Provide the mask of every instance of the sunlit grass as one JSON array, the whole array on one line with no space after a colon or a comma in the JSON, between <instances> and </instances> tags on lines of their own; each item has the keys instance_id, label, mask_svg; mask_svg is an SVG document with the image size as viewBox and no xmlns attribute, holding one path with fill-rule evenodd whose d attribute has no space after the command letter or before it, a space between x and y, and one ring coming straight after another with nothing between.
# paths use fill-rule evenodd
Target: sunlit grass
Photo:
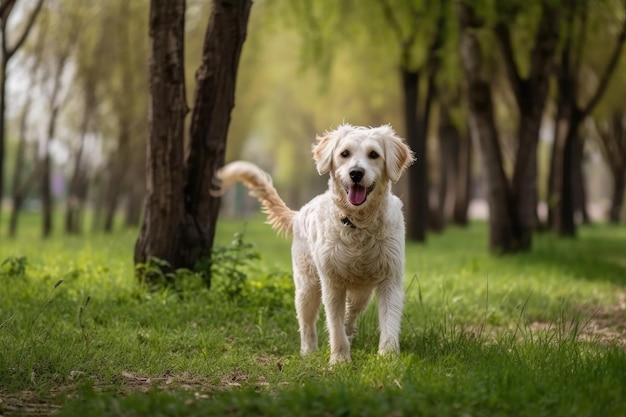
<instances>
[{"instance_id":1,"label":"sunlit grass","mask_svg":"<svg viewBox=\"0 0 626 417\"><path fill-rule=\"evenodd\" d=\"M248 280L242 296L228 301L219 290L221 277L216 277L212 291L205 288L199 277L183 276L177 286L149 292L133 278L132 253L137 230L77 237L56 236L43 242L30 224L16 240L0 239L0 262L7 260L0 274L0 373L0 413L7 414L30 401L64 405L61 415L147 415L159 412L163 415L424 415L441 416L474 415L589 415L618 416L626 412L626 355L622 346L624 311L614 307L623 300L626 266L622 258L626 229L603 226L582 229L578 240L560 240L548 235L537 235L533 252L500 258L487 255L485 224L473 224L467 229L452 228L440 235L430 235L427 245L408 243L406 279L407 297L401 340L402 354L398 359L377 358L377 317L373 306L362 317L358 336L353 343L353 362L329 370L327 339L320 320L320 352L307 359L300 358L290 275L289 241L276 236L259 216L247 221L227 220L219 224L216 246L228 246L235 232L244 232L244 240L254 244L262 259L247 270ZM616 322L613 329L622 341L589 331L597 315Z\"/></svg>"}]
</instances>

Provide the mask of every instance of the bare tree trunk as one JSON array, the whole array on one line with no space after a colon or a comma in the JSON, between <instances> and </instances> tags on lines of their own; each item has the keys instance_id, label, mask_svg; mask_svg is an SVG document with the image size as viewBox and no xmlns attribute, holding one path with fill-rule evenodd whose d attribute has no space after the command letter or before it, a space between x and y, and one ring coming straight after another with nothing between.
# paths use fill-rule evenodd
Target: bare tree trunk
<instances>
[{"instance_id":1,"label":"bare tree trunk","mask_svg":"<svg viewBox=\"0 0 626 417\"><path fill-rule=\"evenodd\" d=\"M562 236L576 236L576 225L574 221L575 203L574 177L580 158L576 158L578 134L578 129L587 116L592 112L606 90L610 79L618 64L626 37L626 19L622 22L622 27L603 73L598 78L598 84L586 106L582 107L578 104L578 75L581 70L580 65L582 50L582 40L578 40L579 47L578 51L573 51L573 27L577 18L581 19L581 38L589 28L585 25L587 12L584 8L578 8L579 4L575 2L566 2L569 26L562 52L558 78L559 93L555 140L552 160L551 171L550 219L551 227L555 234Z\"/></svg>"},{"instance_id":2,"label":"bare tree trunk","mask_svg":"<svg viewBox=\"0 0 626 417\"><path fill-rule=\"evenodd\" d=\"M242 48L246 37L249 15L252 4L252 0L228 0L214 3L204 40L202 62L196 73L196 84L190 130L190 148L186 159L187 177L184 190L185 212L185 221L183 238L178 247L178 257L184 265L192 266L203 257L209 255L212 248L221 199L213 197L208 193L215 173L224 163L227 136L233 107L237 73ZM206 272L207 284L210 284L210 276Z\"/></svg>"},{"instance_id":3,"label":"bare tree trunk","mask_svg":"<svg viewBox=\"0 0 626 417\"><path fill-rule=\"evenodd\" d=\"M626 110L613 111L613 113L603 128L597 125L594 120L594 125L597 136L597 142L602 152L603 157L609 168L613 179L613 186L609 216L610 223L619 223L623 205L626 185Z\"/></svg>"},{"instance_id":4,"label":"bare tree trunk","mask_svg":"<svg viewBox=\"0 0 626 417\"><path fill-rule=\"evenodd\" d=\"M518 127L518 145L511 187L513 202L520 230L520 250L530 250L532 242L532 233L536 226L536 216L538 199L537 190L537 148L542 117L548 93L550 78L559 37L560 17L560 9L545 1L542 5L542 16L535 36L535 40L530 59L530 70L526 79L521 76L514 56L512 43L507 22L498 22L494 29L512 88L520 114L520 121Z\"/></svg>"},{"instance_id":5,"label":"bare tree trunk","mask_svg":"<svg viewBox=\"0 0 626 417\"><path fill-rule=\"evenodd\" d=\"M69 183L66 206L65 227L66 234L80 234L81 230L81 222L80 222L82 203L84 196L81 190L85 189L86 175L83 165L82 157L83 153L86 129L84 124L82 130L80 137L80 141L74 157L74 162L72 176ZM86 124L86 120L82 123Z\"/></svg>"},{"instance_id":6,"label":"bare tree trunk","mask_svg":"<svg viewBox=\"0 0 626 417\"><path fill-rule=\"evenodd\" d=\"M471 194L472 150L472 142L470 136L469 128L467 134L459 136L457 167L457 172L454 210L453 213L453 220L456 225L465 226L468 224L468 215L469 205L471 198Z\"/></svg>"},{"instance_id":7,"label":"bare tree trunk","mask_svg":"<svg viewBox=\"0 0 626 417\"><path fill-rule=\"evenodd\" d=\"M185 94L184 71L184 38L185 0L150 0L150 42L151 46L150 65L149 139L147 145L147 199L145 205L145 216L141 231L135 246L134 260L135 264L145 263L152 257L167 261L172 269L178 267L176 248L180 239L184 208L183 195L183 166L184 120L188 110ZM149 279L153 277L138 277Z\"/></svg>"},{"instance_id":8,"label":"bare tree trunk","mask_svg":"<svg viewBox=\"0 0 626 417\"><path fill-rule=\"evenodd\" d=\"M406 142L412 149L417 157L417 162L408 172L408 183L410 188L408 195L406 214L407 238L419 242L424 242L426 238L426 230L428 206L428 186L426 174L427 170L425 148L425 140L420 141L418 110L419 90L420 75L418 71L410 71L403 68L401 72L403 82L404 116L406 127Z\"/></svg>"},{"instance_id":9,"label":"bare tree trunk","mask_svg":"<svg viewBox=\"0 0 626 417\"><path fill-rule=\"evenodd\" d=\"M573 147L573 166L572 179L574 208L574 212L580 215L580 218L583 224L590 224L591 220L588 209L587 199L587 195L585 187L585 179L583 171L584 155L584 142L580 135L577 135Z\"/></svg>"},{"instance_id":10,"label":"bare tree trunk","mask_svg":"<svg viewBox=\"0 0 626 417\"><path fill-rule=\"evenodd\" d=\"M103 229L106 233L112 232L116 213L121 195L124 193L126 187L128 166L130 162L130 122L124 115L119 122L119 127L117 148L113 156L110 161L111 174L109 178L109 183L107 187L105 206L105 217Z\"/></svg>"},{"instance_id":11,"label":"bare tree trunk","mask_svg":"<svg viewBox=\"0 0 626 417\"><path fill-rule=\"evenodd\" d=\"M495 253L506 253L518 251L520 245L520 232L508 182L503 169L501 153L498 136L493 117L493 107L490 88L482 73L482 53L480 45L473 29L478 25L473 8L466 2L457 2L457 13L460 29L460 47L461 61L468 85L469 115L471 135L479 141L487 186L487 195L489 206L490 239L489 244L490 250Z\"/></svg>"},{"instance_id":12,"label":"bare tree trunk","mask_svg":"<svg viewBox=\"0 0 626 417\"><path fill-rule=\"evenodd\" d=\"M0 207L4 196L4 182L5 142L6 128L5 124L6 110L6 95L7 69L9 61L24 43L28 35L34 24L35 20L41 9L44 0L39 0L31 10L27 14L24 21L24 25L21 25L19 33L12 33L12 38L15 42L13 46L9 46L7 38L7 23L11 14L14 9L15 1L10 0L3 3L0 12L0 44L1 48L0 55Z\"/></svg>"},{"instance_id":13,"label":"bare tree trunk","mask_svg":"<svg viewBox=\"0 0 626 417\"><path fill-rule=\"evenodd\" d=\"M7 59L5 53L3 53L0 62L0 206L2 205L2 201L4 194L4 171L5 149L5 133L6 129L5 125L6 103L6 79ZM4 33L3 35L2 34L4 40Z\"/></svg>"},{"instance_id":14,"label":"bare tree trunk","mask_svg":"<svg viewBox=\"0 0 626 417\"><path fill-rule=\"evenodd\" d=\"M618 224L620 222L620 218L622 211L626 186L626 170L622 170L619 172L613 172L613 189L610 208L609 215L609 221L614 224Z\"/></svg>"},{"instance_id":15,"label":"bare tree trunk","mask_svg":"<svg viewBox=\"0 0 626 417\"><path fill-rule=\"evenodd\" d=\"M436 220L436 224L431 224L431 226L439 226L439 228L433 230L442 230L445 226L446 221L452 218L456 197L458 173L459 146L460 136L458 130L452 123L450 116L448 107L444 100L440 100L439 111L439 124L438 128L439 144L439 180L436 206L431 210Z\"/></svg>"},{"instance_id":16,"label":"bare tree trunk","mask_svg":"<svg viewBox=\"0 0 626 417\"><path fill-rule=\"evenodd\" d=\"M183 122L187 109L184 92L184 24L185 4L183 0L173 1L151 0L150 32L152 44L151 68L150 134L147 159L148 195L142 229L135 248L135 263L144 263L152 256L167 261L171 268L193 268L202 257L209 255L212 248L220 200L210 196L209 192L214 174L224 163L226 141L231 111L234 105L235 84L240 54L245 38L251 4L251 0L227 0L214 3L204 41L202 63L197 72L193 114L191 120L189 153L183 166ZM205 271L207 281L210 285L209 271Z\"/></svg>"},{"instance_id":17,"label":"bare tree trunk","mask_svg":"<svg viewBox=\"0 0 626 417\"><path fill-rule=\"evenodd\" d=\"M59 108L55 105L54 105L50 116L47 135L43 145L43 154L41 162L43 169L41 177L40 189L41 197L43 218L42 229L42 235L45 239L51 235L53 226L53 201L51 189L51 169L50 146L55 134L56 124Z\"/></svg>"},{"instance_id":18,"label":"bare tree trunk","mask_svg":"<svg viewBox=\"0 0 626 417\"><path fill-rule=\"evenodd\" d=\"M85 139L89 130L92 114L95 111L96 101L95 93L93 89L93 81L89 77L84 84L84 100L83 119L81 125L80 140L74 156L72 175L69 184L67 196L65 223L65 230L67 234L80 234L82 222L82 211L86 197L88 184L87 171L83 158Z\"/></svg>"},{"instance_id":19,"label":"bare tree trunk","mask_svg":"<svg viewBox=\"0 0 626 417\"><path fill-rule=\"evenodd\" d=\"M32 96L29 94L22 110L22 113L20 117L20 123L18 141L18 145L15 162L12 190L12 211L9 226L9 237L15 237L17 231L18 219L22 204L22 200L20 192L25 163L27 142L26 139L26 131L27 121L32 101Z\"/></svg>"}]
</instances>

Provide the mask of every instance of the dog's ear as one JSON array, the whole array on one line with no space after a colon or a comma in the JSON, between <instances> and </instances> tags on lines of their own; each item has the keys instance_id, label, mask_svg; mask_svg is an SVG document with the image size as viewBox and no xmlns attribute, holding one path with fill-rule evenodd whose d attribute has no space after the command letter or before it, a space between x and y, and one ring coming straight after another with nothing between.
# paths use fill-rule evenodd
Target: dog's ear
<instances>
[{"instance_id":1,"label":"dog's ear","mask_svg":"<svg viewBox=\"0 0 626 417\"><path fill-rule=\"evenodd\" d=\"M315 163L319 175L324 175L332 170L332 160L334 151L339 140L346 136L351 131L355 128L348 124L344 124L332 131L328 131L316 138L317 141L312 150Z\"/></svg>"},{"instance_id":2,"label":"dog's ear","mask_svg":"<svg viewBox=\"0 0 626 417\"><path fill-rule=\"evenodd\" d=\"M322 136L317 136L316 143L313 147L313 158L316 164L316 168L320 176L329 172L331 168L333 151L334 151L334 142L331 133L327 132Z\"/></svg>"},{"instance_id":3,"label":"dog's ear","mask_svg":"<svg viewBox=\"0 0 626 417\"><path fill-rule=\"evenodd\" d=\"M388 175L392 182L397 182L406 168L412 164L415 160L414 154L406 144L403 139L396 135L395 131L388 125L385 125L378 128L382 130L381 134L385 139L385 167Z\"/></svg>"}]
</instances>

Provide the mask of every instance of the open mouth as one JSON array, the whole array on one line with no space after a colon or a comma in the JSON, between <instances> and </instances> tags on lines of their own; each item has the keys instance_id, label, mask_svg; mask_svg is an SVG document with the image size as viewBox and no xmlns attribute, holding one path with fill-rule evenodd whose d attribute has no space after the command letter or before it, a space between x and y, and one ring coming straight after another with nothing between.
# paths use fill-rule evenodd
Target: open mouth
<instances>
[{"instance_id":1,"label":"open mouth","mask_svg":"<svg viewBox=\"0 0 626 417\"><path fill-rule=\"evenodd\" d=\"M356 206L363 204L366 200L369 193L376 187L374 182L372 185L366 188L362 185L358 184L353 184L347 189L348 199L350 203Z\"/></svg>"}]
</instances>

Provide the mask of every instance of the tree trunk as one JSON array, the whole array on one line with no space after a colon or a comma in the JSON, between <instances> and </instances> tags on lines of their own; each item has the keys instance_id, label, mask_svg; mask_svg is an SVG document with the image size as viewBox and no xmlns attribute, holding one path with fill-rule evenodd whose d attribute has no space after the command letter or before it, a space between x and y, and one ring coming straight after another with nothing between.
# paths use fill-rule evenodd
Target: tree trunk
<instances>
[{"instance_id":1,"label":"tree trunk","mask_svg":"<svg viewBox=\"0 0 626 417\"><path fill-rule=\"evenodd\" d=\"M4 194L4 175L5 167L4 169L5 153L5 135L6 129L5 125L6 103L6 78L7 60L4 53L0 59L0 206L1 208ZM2 35L4 40L4 33ZM0 210L0 216L2 211Z\"/></svg>"},{"instance_id":2,"label":"tree trunk","mask_svg":"<svg viewBox=\"0 0 626 417\"><path fill-rule=\"evenodd\" d=\"M499 22L494 29L504 62L509 81L511 85L520 115L517 134L518 144L511 187L514 207L520 231L519 242L521 250L530 250L532 243L532 232L536 227L538 195L537 186L537 148L541 123L549 88L549 83L559 37L560 10L545 1L542 5L542 16L535 37L533 49L529 59L530 63L529 75L524 79L520 74L514 55L509 28L506 22Z\"/></svg>"},{"instance_id":3,"label":"tree trunk","mask_svg":"<svg viewBox=\"0 0 626 417\"><path fill-rule=\"evenodd\" d=\"M50 145L54 137L56 128L56 124L59 108L54 103L52 109L49 121L47 134L43 146L43 155L41 163L43 169L41 177L40 189L41 197L43 218L42 227L42 235L45 239L51 235L53 226L53 199L51 189L51 168ZM53 95L52 101L56 100L56 95Z\"/></svg>"},{"instance_id":4,"label":"tree trunk","mask_svg":"<svg viewBox=\"0 0 626 417\"><path fill-rule=\"evenodd\" d=\"M38 0L33 9L27 12L24 21L19 30L13 30L11 40L14 40L14 45L9 46L7 38L8 29L8 21L10 16L14 9L15 1L11 1L1 2L2 6L0 9L0 111L0 209L4 195L5 151L6 119L6 91L8 62L21 47L24 43L28 35L34 24L36 18L42 8L43 0ZM0 210L0 218L2 211Z\"/></svg>"},{"instance_id":5,"label":"tree trunk","mask_svg":"<svg viewBox=\"0 0 626 417\"><path fill-rule=\"evenodd\" d=\"M474 11L467 3L457 2L457 12L460 28L460 45L461 63L468 83L469 123L472 137L478 139L487 183L487 196L489 207L489 214L490 236L489 245L491 252L500 254L518 251L520 244L520 232L508 182L503 168L498 136L493 117L493 106L489 84L482 77L482 51L473 29L475 25Z\"/></svg>"},{"instance_id":6,"label":"tree trunk","mask_svg":"<svg viewBox=\"0 0 626 417\"><path fill-rule=\"evenodd\" d=\"M151 0L150 5L149 31L151 52L149 64L150 78L149 125L149 136L147 144L147 196L144 221L135 247L134 260L135 264L145 264L152 257L169 262L169 268L164 267L165 272L178 267L176 252L181 233L184 206L183 199L183 170L184 120L188 110L185 95L184 70L184 36L185 0ZM153 279L153 276L138 276L138 278Z\"/></svg>"},{"instance_id":7,"label":"tree trunk","mask_svg":"<svg viewBox=\"0 0 626 417\"><path fill-rule=\"evenodd\" d=\"M83 158L85 139L87 135L92 115L96 105L96 98L93 89L93 84L90 79L86 84L84 95L84 105L79 143L74 156L72 175L69 184L66 203L65 230L67 234L81 234L81 220L82 210L86 196L87 186L88 182L86 168Z\"/></svg>"},{"instance_id":8,"label":"tree trunk","mask_svg":"<svg viewBox=\"0 0 626 417\"><path fill-rule=\"evenodd\" d=\"M607 88L612 75L617 67L626 37L626 19L623 20L622 27L603 73L598 78L597 86L586 106L580 107L578 103L578 83L580 68L581 56L577 56L575 52L582 53L582 47L577 51L573 51L573 29L576 19L580 17L582 29L579 34L582 39L589 28L585 25L587 12L584 8L580 8L577 2L566 2L569 26L562 52L560 66L558 73L558 106L555 139L551 168L550 224L554 233L560 236L571 237L576 235L576 225L574 219L575 207L574 174L577 168L575 164L580 163L576 157L577 150L578 129L600 100ZM583 41L578 39L579 47Z\"/></svg>"},{"instance_id":9,"label":"tree trunk","mask_svg":"<svg viewBox=\"0 0 626 417\"><path fill-rule=\"evenodd\" d=\"M591 220L588 209L587 199L587 195L585 187L585 177L583 172L584 156L584 142L580 135L576 135L573 147L572 178L574 214L578 214L583 224L590 224Z\"/></svg>"},{"instance_id":10,"label":"tree trunk","mask_svg":"<svg viewBox=\"0 0 626 417\"><path fill-rule=\"evenodd\" d=\"M404 110L404 116L406 128L406 140L408 145L414 152L417 158L415 165L408 172L408 180L409 188L406 212L407 239L423 243L426 239L426 227L428 204L428 198L426 175L426 166L425 141L420 142L418 111L419 89L420 75L418 71L413 71L403 68L401 72L403 84Z\"/></svg>"},{"instance_id":11,"label":"tree trunk","mask_svg":"<svg viewBox=\"0 0 626 417\"><path fill-rule=\"evenodd\" d=\"M185 112L183 47L185 2L181 0L176 1L151 0L150 34L152 39L151 74L151 105L150 135L148 147L148 194L142 230L135 248L135 263L145 263L150 256L166 260L172 268L193 268L202 257L209 255L213 245L220 199L211 197L209 192L214 174L224 163L226 140L234 100L235 84L240 54L245 38L251 4L251 0L226 0L214 3L204 41L202 63L197 71L193 113L191 118L189 151L183 167L183 124ZM210 271L204 271L208 286L210 284Z\"/></svg>"},{"instance_id":12,"label":"tree trunk","mask_svg":"<svg viewBox=\"0 0 626 417\"><path fill-rule=\"evenodd\" d=\"M455 186L456 184L453 220L456 225L465 226L468 224L468 211L471 198L472 146L472 142L470 138L469 127L468 132L464 135L459 136L457 164Z\"/></svg>"},{"instance_id":13,"label":"tree trunk","mask_svg":"<svg viewBox=\"0 0 626 417\"><path fill-rule=\"evenodd\" d=\"M431 211L436 213L437 222L440 227L438 230L442 230L445 226L446 222L453 217L453 213L456 197L456 192L459 188L456 183L459 176L458 173L459 148L460 136L458 130L452 123L447 105L440 99L439 110L439 124L438 128L439 144L439 180L437 198L437 206Z\"/></svg>"},{"instance_id":14,"label":"tree trunk","mask_svg":"<svg viewBox=\"0 0 626 417\"><path fill-rule=\"evenodd\" d=\"M626 170L623 169L618 171L613 171L613 189L609 214L609 221L614 224L619 224L624 200L625 191L626 187Z\"/></svg>"},{"instance_id":15,"label":"tree trunk","mask_svg":"<svg viewBox=\"0 0 626 417\"><path fill-rule=\"evenodd\" d=\"M213 245L215 230L221 199L213 197L208 193L216 171L224 164L227 137L234 101L234 97L240 56L247 32L247 26L252 0L227 0L214 3L204 40L202 62L196 73L196 86L194 96L194 104L190 128L190 146L186 161L188 175L184 190L185 212L185 220L183 238L178 248L178 255L184 265L192 266L203 257L209 256ZM210 271L204 271L207 284L210 285Z\"/></svg>"},{"instance_id":16,"label":"tree trunk","mask_svg":"<svg viewBox=\"0 0 626 417\"><path fill-rule=\"evenodd\" d=\"M554 194L550 198L552 206L551 226L556 235L567 237L572 237L576 236L576 227L574 219L575 206L574 195L574 185L573 181L574 161L577 131L581 121L578 116L570 116L568 120L561 120L557 122L557 133L553 150L554 154L553 159L554 163L552 168L553 172L551 176L553 181L552 189ZM578 113L577 109L573 109L574 112Z\"/></svg>"},{"instance_id":17,"label":"tree trunk","mask_svg":"<svg viewBox=\"0 0 626 417\"><path fill-rule=\"evenodd\" d=\"M9 224L9 237L15 237L17 231L18 219L22 204L22 199L20 195L20 190L24 169L26 154L27 141L26 140L26 133L27 121L32 101L32 96L29 94L21 114L18 141L18 145L15 162L12 190L12 212Z\"/></svg>"},{"instance_id":18,"label":"tree trunk","mask_svg":"<svg viewBox=\"0 0 626 417\"><path fill-rule=\"evenodd\" d=\"M127 173L130 162L130 122L124 114L118 122L119 127L117 148L115 153L110 161L111 174L109 178L109 183L107 187L105 219L103 228L104 232L108 233L112 232L116 213L121 195L124 193L127 184Z\"/></svg>"}]
</instances>

